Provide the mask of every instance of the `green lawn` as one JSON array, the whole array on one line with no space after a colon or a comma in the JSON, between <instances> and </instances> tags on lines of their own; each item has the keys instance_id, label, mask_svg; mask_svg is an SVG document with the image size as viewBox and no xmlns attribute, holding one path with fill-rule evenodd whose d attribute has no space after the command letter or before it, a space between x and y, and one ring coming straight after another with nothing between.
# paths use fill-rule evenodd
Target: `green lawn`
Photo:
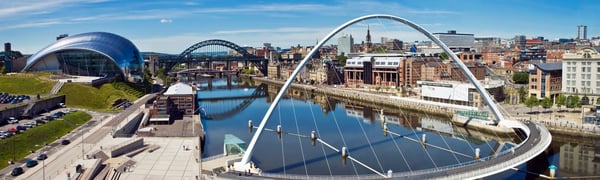
<instances>
[{"instance_id":1,"label":"green lawn","mask_svg":"<svg viewBox=\"0 0 600 180\"><path fill-rule=\"evenodd\" d=\"M36 151L40 149L47 143L49 144L81 125L93 118L89 114L79 111L66 115L61 119L54 120L47 123L30 129L7 139L0 140L0 169L4 168L8 166L7 162L15 157L17 159L21 159L30 154L31 149Z\"/></svg>"},{"instance_id":2,"label":"green lawn","mask_svg":"<svg viewBox=\"0 0 600 180\"><path fill-rule=\"evenodd\" d=\"M107 83L103 85L98 89L88 85L79 84L75 83L66 83L62 88L58 94L66 94L66 104L70 107L77 107L97 111L110 111L111 106L116 99L123 98L134 101L138 98L137 94L128 93L127 91L124 91L115 87L115 83Z\"/></svg>"},{"instance_id":3,"label":"green lawn","mask_svg":"<svg viewBox=\"0 0 600 180\"><path fill-rule=\"evenodd\" d=\"M8 75L4 75L0 76L0 92L7 92L11 94L25 94L29 95L46 94L50 93L51 90L55 83L51 81L45 80L49 75L41 73L37 73L35 74L30 74Z\"/></svg>"}]
</instances>

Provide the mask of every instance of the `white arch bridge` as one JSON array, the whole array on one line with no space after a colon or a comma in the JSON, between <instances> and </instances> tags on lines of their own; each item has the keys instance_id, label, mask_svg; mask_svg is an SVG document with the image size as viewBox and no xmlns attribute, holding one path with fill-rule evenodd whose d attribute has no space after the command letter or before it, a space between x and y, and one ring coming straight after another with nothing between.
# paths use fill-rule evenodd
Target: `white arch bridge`
<instances>
[{"instance_id":1,"label":"white arch bridge","mask_svg":"<svg viewBox=\"0 0 600 180\"><path fill-rule=\"evenodd\" d=\"M237 171L244 172L250 171L261 174L261 178L296 178L289 175L283 176L272 174L261 173L254 168L250 160L257 142L274 110L292 82L311 57L330 39L339 32L351 25L364 20L373 19L387 19L402 23L420 32L444 50L455 62L475 87L494 115L494 126L506 128L520 129L526 135L526 139L512 149L504 151L492 156L464 163L448 166L416 171L404 172L382 172L375 170L348 156L349 159L373 171L373 175L360 176L361 179L374 179L389 178L412 179L474 179L489 176L507 170L524 163L542 153L549 147L552 138L548 130L543 126L532 123L523 123L518 121L505 119L488 93L474 76L452 51L443 43L429 32L420 26L414 23L400 17L390 15L378 14L359 17L349 21L335 29L322 39L300 63L280 90L257 128L241 161L235 163L233 168ZM342 154L341 147L334 147L319 139L317 141L338 153ZM340 178L356 178L356 176L340 176ZM308 176L308 178L318 178L321 176ZM298 176L297 178L307 178L307 176ZM330 175L322 178L332 178Z\"/></svg>"}]
</instances>

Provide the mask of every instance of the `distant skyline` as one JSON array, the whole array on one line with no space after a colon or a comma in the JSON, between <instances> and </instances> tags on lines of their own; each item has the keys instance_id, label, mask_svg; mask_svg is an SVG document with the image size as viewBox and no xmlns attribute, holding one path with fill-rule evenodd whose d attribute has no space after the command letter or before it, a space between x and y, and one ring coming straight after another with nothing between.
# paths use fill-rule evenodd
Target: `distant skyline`
<instances>
[{"instance_id":1,"label":"distant skyline","mask_svg":"<svg viewBox=\"0 0 600 180\"><path fill-rule=\"evenodd\" d=\"M554 0L542 1L526 1L514 0L492 1L469 0L457 1L443 0L421 1L346 1L342 0L326 1L307 0L303 1L222 1L214 0L192 1L103 0L19 0L0 2L0 42L11 42L14 49L26 54L32 54L53 42L58 35L63 34L71 35L88 32L101 31L113 33L131 40L140 50L178 54L195 43L210 39L224 39L242 46L261 47L263 43L270 43L276 47L288 48L297 45L313 45L333 29L351 19L370 14L388 14L402 17L421 25L431 32L446 32L453 29L460 33L471 33L478 37L492 37L511 38L517 35L525 35L529 38L541 36L551 40L562 38L577 38L577 25L586 25L588 38L600 36L600 22L596 11L600 8L600 1L587 0L565 1ZM404 41L427 40L422 36L406 28L396 29L392 22L382 22L375 20L353 26L353 30L348 31L355 39L355 44L365 40L366 26L372 27L373 42L379 42L382 36L399 39ZM330 40L327 44L335 44L336 40Z\"/></svg>"}]
</instances>

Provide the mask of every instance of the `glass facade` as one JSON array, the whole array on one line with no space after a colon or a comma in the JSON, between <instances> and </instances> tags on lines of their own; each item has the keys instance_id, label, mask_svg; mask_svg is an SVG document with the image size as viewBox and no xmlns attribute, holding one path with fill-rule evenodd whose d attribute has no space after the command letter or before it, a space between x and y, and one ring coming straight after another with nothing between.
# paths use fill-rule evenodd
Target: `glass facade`
<instances>
[{"instance_id":1,"label":"glass facade","mask_svg":"<svg viewBox=\"0 0 600 180\"><path fill-rule=\"evenodd\" d=\"M121 74L121 69L114 63L110 59L103 55L95 52L90 51L72 50L67 50L69 51L57 52L56 55L60 69L63 73L72 75L89 76L98 76L117 75Z\"/></svg>"},{"instance_id":2,"label":"glass facade","mask_svg":"<svg viewBox=\"0 0 600 180\"><path fill-rule=\"evenodd\" d=\"M132 42L120 36L114 34L103 32L93 32L89 33L78 34L61 39L41 50L29 58L23 71L46 71L62 73L71 75L92 76L101 76L114 75L121 76L128 81L137 82L143 80L143 60L139 51Z\"/></svg>"}]
</instances>

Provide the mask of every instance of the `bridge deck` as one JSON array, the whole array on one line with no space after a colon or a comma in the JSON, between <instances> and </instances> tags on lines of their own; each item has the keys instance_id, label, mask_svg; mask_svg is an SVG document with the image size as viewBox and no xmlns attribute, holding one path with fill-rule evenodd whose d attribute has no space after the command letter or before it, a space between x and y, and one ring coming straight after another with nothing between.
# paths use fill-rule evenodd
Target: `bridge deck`
<instances>
[{"instance_id":1,"label":"bridge deck","mask_svg":"<svg viewBox=\"0 0 600 180\"><path fill-rule=\"evenodd\" d=\"M458 165L463 167L452 166L426 170L417 172L398 173L393 175L394 178L417 179L475 179L480 178L501 172L509 169L513 167L524 163L542 153L545 149L549 147L552 138L549 132L545 127L537 125L533 123L528 123L527 126L531 131L528 138L518 147L514 151L514 153L509 151L501 152L504 154L499 154L495 157L491 157L491 159L482 159L478 161L474 161Z\"/></svg>"}]
</instances>

